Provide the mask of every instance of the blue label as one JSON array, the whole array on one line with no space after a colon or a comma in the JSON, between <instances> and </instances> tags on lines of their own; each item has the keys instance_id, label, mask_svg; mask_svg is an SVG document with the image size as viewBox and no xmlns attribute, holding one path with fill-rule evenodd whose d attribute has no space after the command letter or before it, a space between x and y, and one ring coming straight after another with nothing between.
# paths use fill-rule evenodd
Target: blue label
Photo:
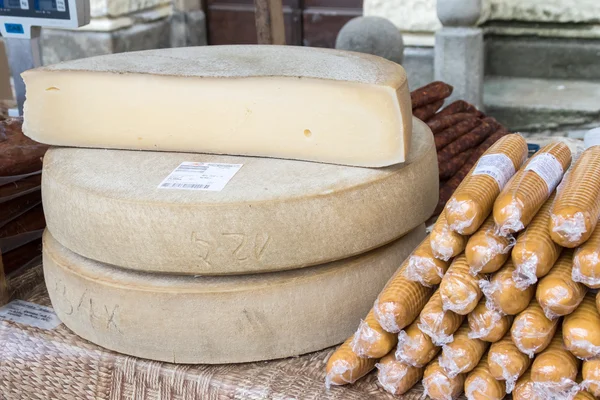
<instances>
[{"instance_id":1,"label":"blue label","mask_svg":"<svg viewBox=\"0 0 600 400\"><path fill-rule=\"evenodd\" d=\"M531 156L537 152L540 148L540 146L536 144L528 143L528 155Z\"/></svg>"},{"instance_id":2,"label":"blue label","mask_svg":"<svg viewBox=\"0 0 600 400\"><path fill-rule=\"evenodd\" d=\"M22 25L21 24L9 23L5 23L5 26L7 33L14 34L24 34L24 29Z\"/></svg>"}]
</instances>

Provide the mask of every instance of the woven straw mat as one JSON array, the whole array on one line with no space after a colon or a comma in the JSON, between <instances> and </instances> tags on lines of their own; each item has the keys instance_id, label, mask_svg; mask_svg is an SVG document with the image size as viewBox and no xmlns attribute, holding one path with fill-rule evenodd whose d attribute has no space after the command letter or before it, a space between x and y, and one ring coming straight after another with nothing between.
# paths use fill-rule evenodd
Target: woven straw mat
<instances>
[{"instance_id":1,"label":"woven straw mat","mask_svg":"<svg viewBox=\"0 0 600 400\"><path fill-rule=\"evenodd\" d=\"M231 399L256 400L270 399L285 400L297 399L318 400L389 400L397 398L386 392L378 386L375 372L370 374L355 384L328 390L324 387L325 365L334 348L290 359L235 365L179 365L149 361L111 352L78 337L63 325L51 330L45 330L7 321L0 321L0 400L7 400L131 400L227 400ZM19 299L46 306L51 306L44 283L40 264L15 277L9 278L9 290L12 299ZM420 386L403 397L408 400L418 400L421 396L422 390Z\"/></svg>"}]
</instances>

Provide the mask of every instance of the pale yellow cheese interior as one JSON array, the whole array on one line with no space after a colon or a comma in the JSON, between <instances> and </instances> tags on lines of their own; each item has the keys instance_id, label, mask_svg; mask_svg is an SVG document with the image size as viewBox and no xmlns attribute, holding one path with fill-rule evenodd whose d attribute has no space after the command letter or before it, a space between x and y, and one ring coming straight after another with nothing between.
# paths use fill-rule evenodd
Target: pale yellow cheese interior
<instances>
[{"instance_id":1,"label":"pale yellow cheese interior","mask_svg":"<svg viewBox=\"0 0 600 400\"><path fill-rule=\"evenodd\" d=\"M194 152L274 157L361 166L380 167L404 162L412 133L410 98L404 70L398 65L376 57L340 52L282 47L277 51L259 46L220 46L215 50L201 48L160 50L106 56L74 61L29 71L23 75L27 88L24 132L38 142L64 146ZM219 69L219 63L234 57L238 64L226 64ZM253 49L247 58L235 57L249 49ZM189 64L195 54L198 60L197 65ZM302 60L302 65L289 66ZM192 52L183 56L183 51Z\"/></svg>"}]
</instances>

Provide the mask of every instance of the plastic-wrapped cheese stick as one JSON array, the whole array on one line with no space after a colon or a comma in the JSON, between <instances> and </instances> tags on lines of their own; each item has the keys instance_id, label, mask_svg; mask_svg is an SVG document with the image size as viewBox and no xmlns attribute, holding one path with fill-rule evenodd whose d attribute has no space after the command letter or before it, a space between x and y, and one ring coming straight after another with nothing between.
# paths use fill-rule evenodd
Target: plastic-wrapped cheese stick
<instances>
[{"instance_id":1,"label":"plastic-wrapped cheese stick","mask_svg":"<svg viewBox=\"0 0 600 400\"><path fill-rule=\"evenodd\" d=\"M492 210L495 199L508 181L522 165L527 156L528 150L526 141L520 136L515 134L509 134L499 140L487 150L467 176L464 183L456 190L445 206L445 210L447 221L452 230L460 234L467 235L473 234L482 224Z\"/></svg>"},{"instance_id":2,"label":"plastic-wrapped cheese stick","mask_svg":"<svg viewBox=\"0 0 600 400\"><path fill-rule=\"evenodd\" d=\"M431 246L434 256L440 260L447 261L463 252L467 242L467 237L461 235L451 230L445 217L445 213L442 212L433 227L430 237Z\"/></svg>"},{"instance_id":3,"label":"plastic-wrapped cheese stick","mask_svg":"<svg viewBox=\"0 0 600 400\"><path fill-rule=\"evenodd\" d=\"M526 309L535 293L535 286L530 286L523 290L519 289L513 278L513 274L515 270L512 260L508 260L503 267L492 276L490 281L484 280L480 280L480 286L488 301L489 307L496 309L507 315L515 315Z\"/></svg>"},{"instance_id":4,"label":"plastic-wrapped cheese stick","mask_svg":"<svg viewBox=\"0 0 600 400\"><path fill-rule=\"evenodd\" d=\"M598 224L591 237L574 252L572 278L576 282L580 282L591 288L596 289L600 288L600 226Z\"/></svg>"},{"instance_id":5,"label":"plastic-wrapped cheese stick","mask_svg":"<svg viewBox=\"0 0 600 400\"><path fill-rule=\"evenodd\" d=\"M600 166L600 146L593 146L584 151L572 168L565 176L559 188L551 213L551 220L549 224L550 235L555 242L564 247L573 248L578 246L588 240L594 230L600 216Z\"/></svg>"},{"instance_id":6,"label":"plastic-wrapped cheese stick","mask_svg":"<svg viewBox=\"0 0 600 400\"><path fill-rule=\"evenodd\" d=\"M420 283L425 286L439 285L449 265L449 262L435 258L431 247L429 235L414 251L409 258L407 267L404 271L405 276L409 279Z\"/></svg>"},{"instance_id":7,"label":"plastic-wrapped cheese stick","mask_svg":"<svg viewBox=\"0 0 600 400\"><path fill-rule=\"evenodd\" d=\"M534 383L534 390L543 397L550 398L572 398L578 391L577 377L580 365L580 361L572 354L564 348L564 343L562 338L562 334L559 329L553 337L549 346L534 359L531 368L531 378Z\"/></svg>"},{"instance_id":8,"label":"plastic-wrapped cheese stick","mask_svg":"<svg viewBox=\"0 0 600 400\"><path fill-rule=\"evenodd\" d=\"M511 336L514 343L519 350L531 357L547 348L558 327L559 319L550 320L546 317L541 307L534 298L528 307L515 317L511 330Z\"/></svg>"},{"instance_id":9,"label":"plastic-wrapped cheese stick","mask_svg":"<svg viewBox=\"0 0 600 400\"><path fill-rule=\"evenodd\" d=\"M465 381L464 391L468 400L502 400L506 394L505 382L497 380L491 375L486 356L484 356L480 361L473 371L469 373Z\"/></svg>"},{"instance_id":10,"label":"plastic-wrapped cheese stick","mask_svg":"<svg viewBox=\"0 0 600 400\"><path fill-rule=\"evenodd\" d=\"M575 396L573 400L595 400L594 396L592 394L585 390L579 390L577 394Z\"/></svg>"},{"instance_id":11,"label":"plastic-wrapped cheese stick","mask_svg":"<svg viewBox=\"0 0 600 400\"><path fill-rule=\"evenodd\" d=\"M353 338L351 345L352 349L359 357L374 358L380 358L386 355L393 349L397 342L397 335L388 332L383 329L375 318L374 312L372 309L360 324Z\"/></svg>"},{"instance_id":12,"label":"plastic-wrapped cheese stick","mask_svg":"<svg viewBox=\"0 0 600 400\"><path fill-rule=\"evenodd\" d=\"M336 350L329 359L326 366L326 385L328 388L332 385L342 385L354 383L375 368L377 359L363 358L359 357L352 351L351 344L353 338L351 337Z\"/></svg>"},{"instance_id":13,"label":"plastic-wrapped cheese stick","mask_svg":"<svg viewBox=\"0 0 600 400\"><path fill-rule=\"evenodd\" d=\"M518 380L512 393L513 400L547 400L538 395L534 389L534 385L531 379L531 371L529 368Z\"/></svg>"},{"instance_id":14,"label":"plastic-wrapped cheese stick","mask_svg":"<svg viewBox=\"0 0 600 400\"><path fill-rule=\"evenodd\" d=\"M396 359L416 367L424 367L437 355L441 348L436 346L432 341L431 338L420 330L416 321L407 328L398 334L398 343L395 355Z\"/></svg>"},{"instance_id":15,"label":"plastic-wrapped cheese stick","mask_svg":"<svg viewBox=\"0 0 600 400\"><path fill-rule=\"evenodd\" d=\"M514 238L502 236L497 233L495 223L491 215L475 234L469 238L465 250L466 258L472 274L483 273L490 273L495 272L502 267L502 266L510 256L510 251L515 242Z\"/></svg>"},{"instance_id":16,"label":"plastic-wrapped cheese stick","mask_svg":"<svg viewBox=\"0 0 600 400\"><path fill-rule=\"evenodd\" d=\"M439 289L443 304L445 310L449 310L461 315L465 315L471 312L476 306L483 294L479 286L479 281L484 277L481 274L471 275L466 259L465 255L463 254L454 259L454 260L443 278Z\"/></svg>"},{"instance_id":17,"label":"plastic-wrapped cheese stick","mask_svg":"<svg viewBox=\"0 0 600 400\"><path fill-rule=\"evenodd\" d=\"M592 294L587 294L577 309L571 314L565 316L562 328L563 334L563 338L566 348L578 358L587 359L600 356L600 314L596 308L595 299Z\"/></svg>"},{"instance_id":18,"label":"plastic-wrapped cheese stick","mask_svg":"<svg viewBox=\"0 0 600 400\"><path fill-rule=\"evenodd\" d=\"M536 283L538 279L546 275L558 259L562 248L551 239L548 229L548 225L550 221L550 213L555 194L553 194L546 202L528 226L525 231L520 234L511 253L511 257L516 269L513 274L513 278L519 288L523 289Z\"/></svg>"},{"instance_id":19,"label":"plastic-wrapped cheese stick","mask_svg":"<svg viewBox=\"0 0 600 400\"><path fill-rule=\"evenodd\" d=\"M433 289L424 286L417 282L409 280L404 274L410 259L409 256L391 279L387 283L375 302L373 309L377 320L384 329L389 332L396 333L413 322L417 317L433 292Z\"/></svg>"},{"instance_id":20,"label":"plastic-wrapped cheese stick","mask_svg":"<svg viewBox=\"0 0 600 400\"><path fill-rule=\"evenodd\" d=\"M496 379L506 381L506 389L507 393L512 393L517 380L524 374L531 364L531 360L528 355L520 352L513 342L509 332L499 341L492 344L488 353L488 362L490 373Z\"/></svg>"},{"instance_id":21,"label":"plastic-wrapped cheese stick","mask_svg":"<svg viewBox=\"0 0 600 400\"><path fill-rule=\"evenodd\" d=\"M425 370L422 382L424 389L424 396L428 396L434 400L456 400L463 392L466 375L460 374L454 377L450 377L440 365L438 359L436 359L427 366Z\"/></svg>"},{"instance_id":22,"label":"plastic-wrapped cheese stick","mask_svg":"<svg viewBox=\"0 0 600 400\"><path fill-rule=\"evenodd\" d=\"M375 365L378 370L377 376L379 384L388 392L397 395L402 395L408 391L423 377L424 369L412 366L397 360L392 352L380 360L381 361Z\"/></svg>"},{"instance_id":23,"label":"plastic-wrapped cheese stick","mask_svg":"<svg viewBox=\"0 0 600 400\"><path fill-rule=\"evenodd\" d=\"M592 394L596 397L600 397L600 359L594 359L592 360L588 360L583 362L582 371L583 379L582 386L584 387Z\"/></svg>"},{"instance_id":24,"label":"plastic-wrapped cheese stick","mask_svg":"<svg viewBox=\"0 0 600 400\"><path fill-rule=\"evenodd\" d=\"M587 291L585 285L575 282L571 279L573 264L572 265L573 249L564 249L564 250L556 263L549 273L539 282L536 293L536 298L548 318L552 319L572 313L579 305L583 299Z\"/></svg>"},{"instance_id":25,"label":"plastic-wrapped cheese stick","mask_svg":"<svg viewBox=\"0 0 600 400\"><path fill-rule=\"evenodd\" d=\"M527 162L510 180L499 195L494 204L493 216L501 235L505 235L521 231L526 227L561 180L564 173L571 163L571 153L568 146L561 142L554 142L543 147L532 157Z\"/></svg>"},{"instance_id":26,"label":"plastic-wrapped cheese stick","mask_svg":"<svg viewBox=\"0 0 600 400\"><path fill-rule=\"evenodd\" d=\"M443 346L442 353L440 360L440 364L446 371L448 375L452 377L462 373L466 373L471 371L476 367L489 345L490 344L479 339L473 339L469 338L469 329L468 324L464 323L455 334L453 342Z\"/></svg>"},{"instance_id":27,"label":"plastic-wrapped cheese stick","mask_svg":"<svg viewBox=\"0 0 600 400\"><path fill-rule=\"evenodd\" d=\"M463 315L457 314L451 311L446 311L443 309L442 298L438 289L424 307L420 315L418 326L422 332L428 335L436 346L441 346L452 341L454 332L459 329L464 319Z\"/></svg>"},{"instance_id":28,"label":"plastic-wrapped cheese stick","mask_svg":"<svg viewBox=\"0 0 600 400\"><path fill-rule=\"evenodd\" d=\"M501 339L509 331L512 324L513 316L504 315L497 310L488 308L486 300L482 299L477 306L467 317L470 330L469 334L469 338L476 339L480 339L484 341L494 343Z\"/></svg>"}]
</instances>

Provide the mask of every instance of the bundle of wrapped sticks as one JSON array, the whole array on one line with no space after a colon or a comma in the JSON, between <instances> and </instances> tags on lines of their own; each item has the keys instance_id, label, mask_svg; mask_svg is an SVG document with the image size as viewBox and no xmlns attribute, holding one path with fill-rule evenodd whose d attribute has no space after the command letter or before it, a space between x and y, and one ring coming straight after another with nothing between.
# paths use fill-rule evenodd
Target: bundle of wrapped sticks
<instances>
[{"instance_id":1,"label":"bundle of wrapped sticks","mask_svg":"<svg viewBox=\"0 0 600 400\"><path fill-rule=\"evenodd\" d=\"M574 161L569 146L559 141L547 144L529 158L526 140L518 134L507 134L486 150L445 205L431 232L403 263L374 301L372 309L358 325L357 330L328 360L326 385L350 385L376 368L379 386L396 395L407 393L420 381L425 395L435 400L457 400L463 392L468 400L501 400L511 393L514 400L548 399L563 400L590 400L600 395L600 292L600 208L600 146L589 147Z\"/></svg>"}]
</instances>

